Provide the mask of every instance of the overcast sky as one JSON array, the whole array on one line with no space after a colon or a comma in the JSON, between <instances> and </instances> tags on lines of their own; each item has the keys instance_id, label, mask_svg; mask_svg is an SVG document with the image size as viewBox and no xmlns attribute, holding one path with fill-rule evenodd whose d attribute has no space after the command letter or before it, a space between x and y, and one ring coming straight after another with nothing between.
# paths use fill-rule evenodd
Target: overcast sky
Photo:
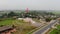
<instances>
[{"instance_id":1,"label":"overcast sky","mask_svg":"<svg viewBox=\"0 0 60 34\"><path fill-rule=\"evenodd\" d=\"M0 0L0 10L16 10L21 9L19 10L28 8L30 9L39 10L50 10L48 9L53 10L60 10L60 0Z\"/></svg>"}]
</instances>

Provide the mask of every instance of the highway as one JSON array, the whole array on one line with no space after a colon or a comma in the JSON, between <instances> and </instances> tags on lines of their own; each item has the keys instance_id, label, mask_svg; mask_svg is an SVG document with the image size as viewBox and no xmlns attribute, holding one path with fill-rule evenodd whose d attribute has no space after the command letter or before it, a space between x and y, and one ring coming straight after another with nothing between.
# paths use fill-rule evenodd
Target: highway
<instances>
[{"instance_id":1,"label":"highway","mask_svg":"<svg viewBox=\"0 0 60 34\"><path fill-rule=\"evenodd\" d=\"M40 31L35 32L35 34L41 34L49 28L51 28L53 25L54 24L58 21L57 20L53 20L50 24L39 30Z\"/></svg>"}]
</instances>

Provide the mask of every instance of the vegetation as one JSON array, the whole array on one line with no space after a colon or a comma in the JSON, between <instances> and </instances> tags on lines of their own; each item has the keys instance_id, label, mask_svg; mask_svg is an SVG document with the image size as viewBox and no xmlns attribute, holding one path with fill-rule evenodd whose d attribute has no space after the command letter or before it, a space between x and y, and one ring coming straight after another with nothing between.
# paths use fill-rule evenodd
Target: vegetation
<instances>
[{"instance_id":1,"label":"vegetation","mask_svg":"<svg viewBox=\"0 0 60 34\"><path fill-rule=\"evenodd\" d=\"M17 32L13 33L14 34L25 34L32 30L36 28L35 26L31 26L31 24L22 20L17 20L17 18L23 18L28 17L33 18L34 21L39 22L41 22L39 20L41 15L45 20L46 18L47 23L48 22L52 20L52 18L47 17L49 18L43 17L46 15L55 15L53 13L49 12L44 12L40 11L42 12L38 11L31 11L27 13L26 12L16 13L12 11L11 12L2 14L2 16L0 16L0 26L10 25L11 27L12 25L16 26ZM36 19L35 20L35 18L36 18Z\"/></svg>"},{"instance_id":2,"label":"vegetation","mask_svg":"<svg viewBox=\"0 0 60 34\"><path fill-rule=\"evenodd\" d=\"M28 13L24 12L17 12L11 11L9 12L8 10L8 13L4 13L0 14L3 16L0 16L1 17L6 17L4 16L11 17L16 16L21 17L25 17L36 18L40 16L41 14L41 16L50 15L55 15L55 14L51 12L41 11L29 11Z\"/></svg>"},{"instance_id":3,"label":"vegetation","mask_svg":"<svg viewBox=\"0 0 60 34\"><path fill-rule=\"evenodd\" d=\"M60 25L57 25L57 29L53 29L50 33L51 34L60 34Z\"/></svg>"},{"instance_id":4,"label":"vegetation","mask_svg":"<svg viewBox=\"0 0 60 34\"><path fill-rule=\"evenodd\" d=\"M0 26L3 25L12 25L12 22L16 20L10 19L12 18L8 19L9 18L5 19L4 18L1 22L0 20Z\"/></svg>"},{"instance_id":5,"label":"vegetation","mask_svg":"<svg viewBox=\"0 0 60 34\"><path fill-rule=\"evenodd\" d=\"M12 26L12 25L16 26L16 30L18 30L13 34L25 34L32 30L36 28L36 27L30 25L30 23L26 22L25 22L22 20L17 20L10 18L6 18L8 19L5 19L1 21L0 22L0 27L8 25Z\"/></svg>"},{"instance_id":6,"label":"vegetation","mask_svg":"<svg viewBox=\"0 0 60 34\"><path fill-rule=\"evenodd\" d=\"M41 23L39 19L36 18L32 18L33 20L39 23Z\"/></svg>"},{"instance_id":7,"label":"vegetation","mask_svg":"<svg viewBox=\"0 0 60 34\"><path fill-rule=\"evenodd\" d=\"M53 19L51 18L46 18L45 20L47 21L45 22L49 22Z\"/></svg>"}]
</instances>

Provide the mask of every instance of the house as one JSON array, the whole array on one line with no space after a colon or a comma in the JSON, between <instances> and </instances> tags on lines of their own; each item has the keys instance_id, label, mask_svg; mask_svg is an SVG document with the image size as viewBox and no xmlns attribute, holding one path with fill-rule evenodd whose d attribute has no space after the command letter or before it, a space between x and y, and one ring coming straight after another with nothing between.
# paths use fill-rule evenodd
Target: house
<instances>
[{"instance_id":1,"label":"house","mask_svg":"<svg viewBox=\"0 0 60 34\"><path fill-rule=\"evenodd\" d=\"M4 27L0 27L0 34L10 34L16 31L16 29L10 26L2 26Z\"/></svg>"}]
</instances>

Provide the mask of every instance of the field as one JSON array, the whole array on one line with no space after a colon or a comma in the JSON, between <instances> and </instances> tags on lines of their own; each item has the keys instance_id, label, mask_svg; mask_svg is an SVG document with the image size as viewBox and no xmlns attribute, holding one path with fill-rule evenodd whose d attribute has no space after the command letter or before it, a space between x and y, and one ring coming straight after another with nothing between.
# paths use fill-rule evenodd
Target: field
<instances>
[{"instance_id":1,"label":"field","mask_svg":"<svg viewBox=\"0 0 60 34\"><path fill-rule=\"evenodd\" d=\"M57 25L57 29L52 29L54 30L49 33L51 34L60 34L60 25Z\"/></svg>"},{"instance_id":2,"label":"field","mask_svg":"<svg viewBox=\"0 0 60 34\"><path fill-rule=\"evenodd\" d=\"M33 20L39 23L41 23L39 19L35 18L33 18Z\"/></svg>"},{"instance_id":3,"label":"field","mask_svg":"<svg viewBox=\"0 0 60 34\"><path fill-rule=\"evenodd\" d=\"M15 20L11 19L5 19L1 21L0 22L0 26L3 25L12 25L12 22Z\"/></svg>"},{"instance_id":4,"label":"field","mask_svg":"<svg viewBox=\"0 0 60 34\"><path fill-rule=\"evenodd\" d=\"M3 26L7 25L12 26L10 25L15 25L16 26L16 30L18 30L14 33L12 34L26 34L32 30L36 28L37 27L31 26L31 24L27 22L22 21L24 20L19 20L15 19L17 20L9 18L7 19L3 19L5 20L0 21L0 26L2 26L3 24Z\"/></svg>"},{"instance_id":5,"label":"field","mask_svg":"<svg viewBox=\"0 0 60 34\"><path fill-rule=\"evenodd\" d=\"M56 14L60 14L60 11L52 11L52 13Z\"/></svg>"}]
</instances>

